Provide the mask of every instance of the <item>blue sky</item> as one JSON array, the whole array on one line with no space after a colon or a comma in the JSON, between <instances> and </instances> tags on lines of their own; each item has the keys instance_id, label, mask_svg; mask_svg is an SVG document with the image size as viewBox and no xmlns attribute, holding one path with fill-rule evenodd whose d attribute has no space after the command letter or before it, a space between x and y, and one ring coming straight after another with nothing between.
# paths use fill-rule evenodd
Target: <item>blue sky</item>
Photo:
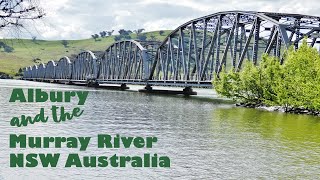
<instances>
[{"instance_id":1,"label":"blue sky","mask_svg":"<svg viewBox=\"0 0 320 180\"><path fill-rule=\"evenodd\" d=\"M174 29L183 23L195 18L221 11L232 10L243 10L262 11L283 12L307 14L320 16L320 3L316 0L246 0L233 0L229 1L217 0L89 0L56 0L52 1L40 0L40 4L47 14L43 19L28 23L25 30L19 31L8 29L0 31L0 37L13 37L30 38L35 35L38 39L56 40L61 39L83 39L90 38L92 34L105 30L131 29L131 30L143 28L147 31Z\"/></svg>"}]
</instances>

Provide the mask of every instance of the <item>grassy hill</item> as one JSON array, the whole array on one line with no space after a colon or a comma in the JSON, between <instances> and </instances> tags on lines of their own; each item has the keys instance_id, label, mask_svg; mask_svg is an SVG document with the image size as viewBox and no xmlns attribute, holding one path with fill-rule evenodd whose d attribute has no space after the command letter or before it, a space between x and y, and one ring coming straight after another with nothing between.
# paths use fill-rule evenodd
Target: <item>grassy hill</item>
<instances>
[{"instance_id":1,"label":"grassy hill","mask_svg":"<svg viewBox=\"0 0 320 180\"><path fill-rule=\"evenodd\" d=\"M0 48L0 72L6 73L12 75L16 74L20 68L43 62L45 63L51 60L58 60L62 57L80 53L82 50L101 51L105 50L108 46L115 42L114 40L114 36L109 36L111 37L100 38L95 41L94 39L74 40L68 40L68 47L64 47L61 40L53 41L39 40L33 41L30 39L6 39L0 40L9 46L14 48L13 52L9 53L5 52L3 48ZM146 32L147 40L150 40L152 34L158 41L162 41L171 31L164 31L163 35L160 35L158 30L153 32ZM136 39L136 35L134 33L130 35L132 39Z\"/></svg>"}]
</instances>

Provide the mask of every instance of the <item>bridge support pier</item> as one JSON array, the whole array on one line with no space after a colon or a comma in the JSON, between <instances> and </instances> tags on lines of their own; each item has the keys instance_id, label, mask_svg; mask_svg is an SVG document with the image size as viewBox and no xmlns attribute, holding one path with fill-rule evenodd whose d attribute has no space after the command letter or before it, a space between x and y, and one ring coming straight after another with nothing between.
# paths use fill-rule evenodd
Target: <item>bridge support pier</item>
<instances>
[{"instance_id":1,"label":"bridge support pier","mask_svg":"<svg viewBox=\"0 0 320 180\"><path fill-rule=\"evenodd\" d=\"M145 88L144 89L140 89L139 92L149 93L160 94L177 95L181 94L182 95L188 96L193 95L197 95L197 92L193 91L194 90L190 87L186 87L182 90L184 91L172 90L159 90L153 89L151 85L147 84Z\"/></svg>"},{"instance_id":2,"label":"bridge support pier","mask_svg":"<svg viewBox=\"0 0 320 180\"><path fill-rule=\"evenodd\" d=\"M197 92L193 91L194 90L190 87L185 87L183 90L184 95L187 96L193 95L197 95Z\"/></svg>"},{"instance_id":3,"label":"bridge support pier","mask_svg":"<svg viewBox=\"0 0 320 180\"><path fill-rule=\"evenodd\" d=\"M95 81L89 81L87 84L88 87L93 87L98 88L99 87L99 83Z\"/></svg>"},{"instance_id":4,"label":"bridge support pier","mask_svg":"<svg viewBox=\"0 0 320 180\"><path fill-rule=\"evenodd\" d=\"M126 84L121 84L120 89L123 91L127 89L129 89L129 86L128 88Z\"/></svg>"},{"instance_id":5,"label":"bridge support pier","mask_svg":"<svg viewBox=\"0 0 320 180\"><path fill-rule=\"evenodd\" d=\"M123 84L122 84L119 86L113 85L115 84L111 85L101 84L101 86L99 86L100 88L114 90L121 90L122 91L130 89L124 82Z\"/></svg>"},{"instance_id":6,"label":"bridge support pier","mask_svg":"<svg viewBox=\"0 0 320 180\"><path fill-rule=\"evenodd\" d=\"M148 83L144 89L149 92L151 92L153 90L151 85L149 84Z\"/></svg>"},{"instance_id":7,"label":"bridge support pier","mask_svg":"<svg viewBox=\"0 0 320 180\"><path fill-rule=\"evenodd\" d=\"M74 84L71 80L67 82L64 82L65 84L70 85L74 85Z\"/></svg>"}]
</instances>

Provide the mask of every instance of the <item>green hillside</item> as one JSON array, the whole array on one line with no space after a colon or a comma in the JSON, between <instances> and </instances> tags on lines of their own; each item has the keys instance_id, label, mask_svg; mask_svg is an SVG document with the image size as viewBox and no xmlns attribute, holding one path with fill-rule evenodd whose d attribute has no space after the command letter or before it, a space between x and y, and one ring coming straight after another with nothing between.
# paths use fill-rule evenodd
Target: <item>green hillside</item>
<instances>
[{"instance_id":1,"label":"green hillside","mask_svg":"<svg viewBox=\"0 0 320 180\"><path fill-rule=\"evenodd\" d=\"M0 40L0 42L3 42L7 45L14 48L13 52L8 53L4 51L4 48L0 48L0 72L3 72L12 75L16 74L20 68L32 65L36 63L47 62L50 60L58 60L62 57L80 53L82 50L101 51L105 50L106 48L114 42L114 36L109 36L111 37L99 38L95 41L94 39L74 40L68 40L68 47L64 47L61 40L53 41L38 40L34 41L30 39L6 39ZM153 32L146 32L147 40L151 40L151 36L154 36L158 41L162 41L171 31L164 31L163 35L160 35L158 30ZM136 39L137 35L133 33L130 35L132 39Z\"/></svg>"}]
</instances>

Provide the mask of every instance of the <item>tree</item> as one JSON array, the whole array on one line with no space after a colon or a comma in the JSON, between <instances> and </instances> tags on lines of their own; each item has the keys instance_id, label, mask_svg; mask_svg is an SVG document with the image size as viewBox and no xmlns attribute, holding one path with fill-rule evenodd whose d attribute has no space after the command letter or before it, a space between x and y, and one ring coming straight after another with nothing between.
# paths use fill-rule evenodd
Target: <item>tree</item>
<instances>
[{"instance_id":1,"label":"tree","mask_svg":"<svg viewBox=\"0 0 320 180\"><path fill-rule=\"evenodd\" d=\"M35 43L36 43L37 39L37 37L36 36L32 36L32 42Z\"/></svg>"},{"instance_id":2,"label":"tree","mask_svg":"<svg viewBox=\"0 0 320 180\"><path fill-rule=\"evenodd\" d=\"M69 43L67 40L62 40L61 43L65 48L67 48Z\"/></svg>"},{"instance_id":3,"label":"tree","mask_svg":"<svg viewBox=\"0 0 320 180\"><path fill-rule=\"evenodd\" d=\"M151 36L150 34L150 40L153 41L157 41L157 40L156 36L152 34Z\"/></svg>"},{"instance_id":4,"label":"tree","mask_svg":"<svg viewBox=\"0 0 320 180\"><path fill-rule=\"evenodd\" d=\"M114 31L114 30L110 31L107 31L108 36L112 36L112 35Z\"/></svg>"},{"instance_id":5,"label":"tree","mask_svg":"<svg viewBox=\"0 0 320 180\"><path fill-rule=\"evenodd\" d=\"M6 45L3 47L5 52L8 53L9 53L13 52L14 48L10 46Z\"/></svg>"},{"instance_id":6,"label":"tree","mask_svg":"<svg viewBox=\"0 0 320 180\"><path fill-rule=\"evenodd\" d=\"M124 40L128 40L132 39L130 35L127 35L123 37Z\"/></svg>"},{"instance_id":7,"label":"tree","mask_svg":"<svg viewBox=\"0 0 320 180\"><path fill-rule=\"evenodd\" d=\"M19 68L18 72L14 75L17 76L22 76L23 75L23 71L22 68Z\"/></svg>"},{"instance_id":8,"label":"tree","mask_svg":"<svg viewBox=\"0 0 320 180\"><path fill-rule=\"evenodd\" d=\"M279 79L283 80L279 84L277 89L277 93L279 97L279 103L284 106L288 106L293 108L297 108L302 107L312 110L320 110L320 99L319 95L320 83L320 56L316 49L309 46L308 45L305 39L302 44L296 52L292 47L288 52L284 63L282 68L283 74Z\"/></svg>"},{"instance_id":9,"label":"tree","mask_svg":"<svg viewBox=\"0 0 320 180\"><path fill-rule=\"evenodd\" d=\"M137 36L137 40L138 39L141 41L146 41L147 37L145 34L138 34Z\"/></svg>"},{"instance_id":10,"label":"tree","mask_svg":"<svg viewBox=\"0 0 320 180\"><path fill-rule=\"evenodd\" d=\"M116 41L120 41L121 40L121 36L114 36L114 40Z\"/></svg>"},{"instance_id":11,"label":"tree","mask_svg":"<svg viewBox=\"0 0 320 180\"><path fill-rule=\"evenodd\" d=\"M106 37L107 33L106 31L103 31L99 33L101 38L102 38Z\"/></svg>"},{"instance_id":12,"label":"tree","mask_svg":"<svg viewBox=\"0 0 320 180\"><path fill-rule=\"evenodd\" d=\"M159 33L159 35L163 36L164 35L164 31L162 30L160 30Z\"/></svg>"},{"instance_id":13,"label":"tree","mask_svg":"<svg viewBox=\"0 0 320 180\"><path fill-rule=\"evenodd\" d=\"M32 20L41 18L45 15L43 11L39 6L36 0L0 0L0 29L6 27L10 26L23 27L24 21Z\"/></svg>"},{"instance_id":14,"label":"tree","mask_svg":"<svg viewBox=\"0 0 320 180\"><path fill-rule=\"evenodd\" d=\"M39 63L41 62L41 59L37 57L35 58L33 58L32 62L33 60L33 62L38 64Z\"/></svg>"},{"instance_id":15,"label":"tree","mask_svg":"<svg viewBox=\"0 0 320 180\"><path fill-rule=\"evenodd\" d=\"M0 48L2 48L6 46L6 44L5 43L0 41Z\"/></svg>"},{"instance_id":16,"label":"tree","mask_svg":"<svg viewBox=\"0 0 320 180\"><path fill-rule=\"evenodd\" d=\"M117 32L119 32L120 36L126 36L132 34L132 31L130 30L121 29Z\"/></svg>"},{"instance_id":17,"label":"tree","mask_svg":"<svg viewBox=\"0 0 320 180\"><path fill-rule=\"evenodd\" d=\"M97 41L97 38L99 38L99 35L98 34L95 34L91 35L94 40Z\"/></svg>"},{"instance_id":18,"label":"tree","mask_svg":"<svg viewBox=\"0 0 320 180\"><path fill-rule=\"evenodd\" d=\"M4 52L9 53L13 52L14 48L10 46L3 42L0 42L0 48L3 48Z\"/></svg>"},{"instance_id":19,"label":"tree","mask_svg":"<svg viewBox=\"0 0 320 180\"><path fill-rule=\"evenodd\" d=\"M243 68L240 72L235 72L232 70L229 72L221 72L219 76L214 79L213 83L214 87L218 94L229 98L233 98L238 101L251 104L278 105L284 107L285 111L301 111L298 109L306 109L311 112L320 111L320 98L319 94L320 84L320 56L316 49L311 47L307 43L305 39L297 51L291 48L287 51L284 59L284 63L281 66L279 58L264 55L258 66L255 66L252 62L246 61Z\"/></svg>"},{"instance_id":20,"label":"tree","mask_svg":"<svg viewBox=\"0 0 320 180\"><path fill-rule=\"evenodd\" d=\"M141 29L134 30L134 31L137 35L142 33L145 29L141 28Z\"/></svg>"},{"instance_id":21,"label":"tree","mask_svg":"<svg viewBox=\"0 0 320 180\"><path fill-rule=\"evenodd\" d=\"M215 78L213 83L216 91L220 94L229 98L234 98L235 100L239 100L244 103L252 103L257 104L261 103L262 99L262 91L260 79L260 72L258 68L254 66L252 62L246 61L244 64L244 69L240 72L234 72L233 68L227 74L223 68L221 75Z\"/></svg>"}]
</instances>

